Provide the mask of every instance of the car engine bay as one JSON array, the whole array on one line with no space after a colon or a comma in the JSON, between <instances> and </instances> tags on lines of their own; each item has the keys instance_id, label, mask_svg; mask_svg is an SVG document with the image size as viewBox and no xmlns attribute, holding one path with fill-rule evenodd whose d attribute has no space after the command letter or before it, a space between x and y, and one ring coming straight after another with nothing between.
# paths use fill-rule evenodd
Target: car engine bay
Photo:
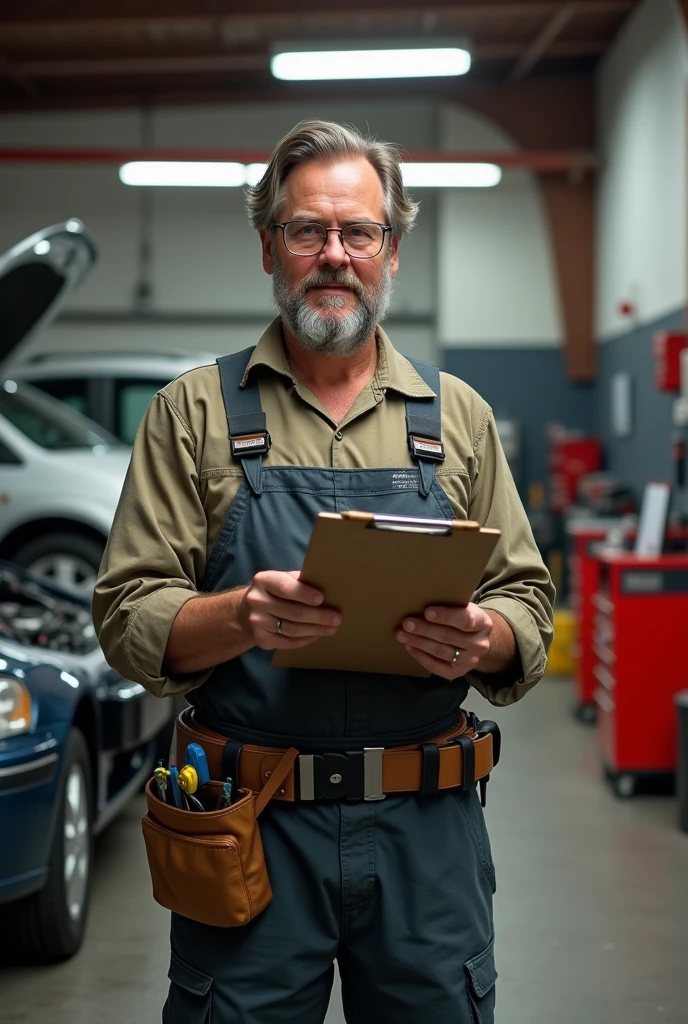
<instances>
[{"instance_id":1,"label":"car engine bay","mask_svg":"<svg viewBox=\"0 0 688 1024\"><path fill-rule=\"evenodd\" d=\"M31 645L51 650L83 655L92 651L98 644L89 608L75 599L70 599L67 594L58 596L48 587L16 573L8 566L0 566L0 635L26 646Z\"/></svg>"}]
</instances>

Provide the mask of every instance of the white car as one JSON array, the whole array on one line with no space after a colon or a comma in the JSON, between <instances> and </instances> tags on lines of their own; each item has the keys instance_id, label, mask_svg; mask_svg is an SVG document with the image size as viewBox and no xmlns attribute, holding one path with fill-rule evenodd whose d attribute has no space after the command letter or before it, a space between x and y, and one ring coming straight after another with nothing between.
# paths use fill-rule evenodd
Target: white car
<instances>
[{"instance_id":1,"label":"white car","mask_svg":"<svg viewBox=\"0 0 688 1024\"><path fill-rule=\"evenodd\" d=\"M130 449L107 431L58 400L11 375L0 379L0 557L14 562L71 590L88 596L91 592L129 461ZM97 258L96 244L81 222L75 219L37 232L0 257L0 355L5 362L36 331L52 319L70 292L79 285Z\"/></svg>"},{"instance_id":2,"label":"white car","mask_svg":"<svg viewBox=\"0 0 688 1024\"><path fill-rule=\"evenodd\" d=\"M116 353L85 353L42 354L12 367L11 373L16 380L26 381L82 412L129 446L133 443L140 420L155 394L178 376L200 365L214 363L216 354L120 352Z\"/></svg>"}]
</instances>

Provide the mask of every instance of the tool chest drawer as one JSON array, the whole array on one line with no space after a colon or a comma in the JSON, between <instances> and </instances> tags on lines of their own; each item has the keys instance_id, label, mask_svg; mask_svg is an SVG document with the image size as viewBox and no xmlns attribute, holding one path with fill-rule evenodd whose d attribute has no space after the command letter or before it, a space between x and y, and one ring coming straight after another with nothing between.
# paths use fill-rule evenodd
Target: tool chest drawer
<instances>
[{"instance_id":1,"label":"tool chest drawer","mask_svg":"<svg viewBox=\"0 0 688 1024\"><path fill-rule=\"evenodd\" d=\"M592 596L593 620L591 643L598 741L603 766L620 795L631 795L641 777L672 774L676 766L676 723L673 697L676 691L684 689L688 680L688 645L681 642L688 622L688 554L665 555L656 559L638 558L626 552L599 554L599 590Z\"/></svg>"}]
</instances>

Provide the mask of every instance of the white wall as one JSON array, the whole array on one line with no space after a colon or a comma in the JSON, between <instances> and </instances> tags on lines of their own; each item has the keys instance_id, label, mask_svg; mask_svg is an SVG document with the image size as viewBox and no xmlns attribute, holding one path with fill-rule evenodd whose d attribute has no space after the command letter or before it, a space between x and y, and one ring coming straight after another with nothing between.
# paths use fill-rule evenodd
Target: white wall
<instances>
[{"instance_id":1,"label":"white wall","mask_svg":"<svg viewBox=\"0 0 688 1024\"><path fill-rule=\"evenodd\" d=\"M604 63L599 76L598 109L602 169L599 182L597 236L597 297L596 330L599 339L628 331L632 324L616 310L620 300L630 299L637 304L637 323L647 323L687 304L686 237L686 184L687 180L686 135L688 68L688 43L683 18L674 0L646 0L630 17Z\"/></svg>"},{"instance_id":2,"label":"white wall","mask_svg":"<svg viewBox=\"0 0 688 1024\"><path fill-rule=\"evenodd\" d=\"M126 349L145 346L152 350L184 348L199 351L230 351L256 341L262 325L274 315L269 278L262 272L258 239L246 220L241 189L169 189L146 190L153 212L152 247L153 312L227 316L227 325L147 325L58 324L38 335L22 357L54 347L82 350L91 348ZM138 271L139 210L142 192L119 183L116 165L0 164L0 252L42 226L78 215L95 234L102 254L97 267L69 305L69 311L125 314L132 310ZM304 117L322 117L347 122L413 149L433 149L436 144L436 107L432 102L375 102L159 109L152 112L150 145L181 148L271 148L283 133ZM436 360L435 300L436 196L425 192L418 225L402 246L402 260L391 316L390 332L400 349L427 359ZM0 146L108 148L138 146L142 140L142 118L137 111L0 116ZM404 325L395 322L404 316L410 321Z\"/></svg>"},{"instance_id":3,"label":"white wall","mask_svg":"<svg viewBox=\"0 0 688 1024\"><path fill-rule=\"evenodd\" d=\"M555 347L561 345L562 329L548 225L537 181L531 172L508 171L496 188L444 191L439 196L439 282L438 333L441 346L540 346ZM510 151L517 148L511 139L494 124L461 108L445 106L441 114L440 132L442 147L447 150L477 150Z\"/></svg>"}]
</instances>

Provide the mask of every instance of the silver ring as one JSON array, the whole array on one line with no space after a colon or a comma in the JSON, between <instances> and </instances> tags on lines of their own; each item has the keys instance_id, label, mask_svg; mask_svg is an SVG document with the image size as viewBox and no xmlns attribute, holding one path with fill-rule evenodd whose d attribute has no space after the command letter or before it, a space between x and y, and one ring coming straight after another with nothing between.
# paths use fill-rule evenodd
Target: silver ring
<instances>
[{"instance_id":1,"label":"silver ring","mask_svg":"<svg viewBox=\"0 0 688 1024\"><path fill-rule=\"evenodd\" d=\"M459 658L461 653L460 649L456 648L454 654L454 655L451 660L451 664L454 664Z\"/></svg>"},{"instance_id":2,"label":"silver ring","mask_svg":"<svg viewBox=\"0 0 688 1024\"><path fill-rule=\"evenodd\" d=\"M283 620L278 618L277 623L277 633L282 636L282 630Z\"/></svg>"}]
</instances>

